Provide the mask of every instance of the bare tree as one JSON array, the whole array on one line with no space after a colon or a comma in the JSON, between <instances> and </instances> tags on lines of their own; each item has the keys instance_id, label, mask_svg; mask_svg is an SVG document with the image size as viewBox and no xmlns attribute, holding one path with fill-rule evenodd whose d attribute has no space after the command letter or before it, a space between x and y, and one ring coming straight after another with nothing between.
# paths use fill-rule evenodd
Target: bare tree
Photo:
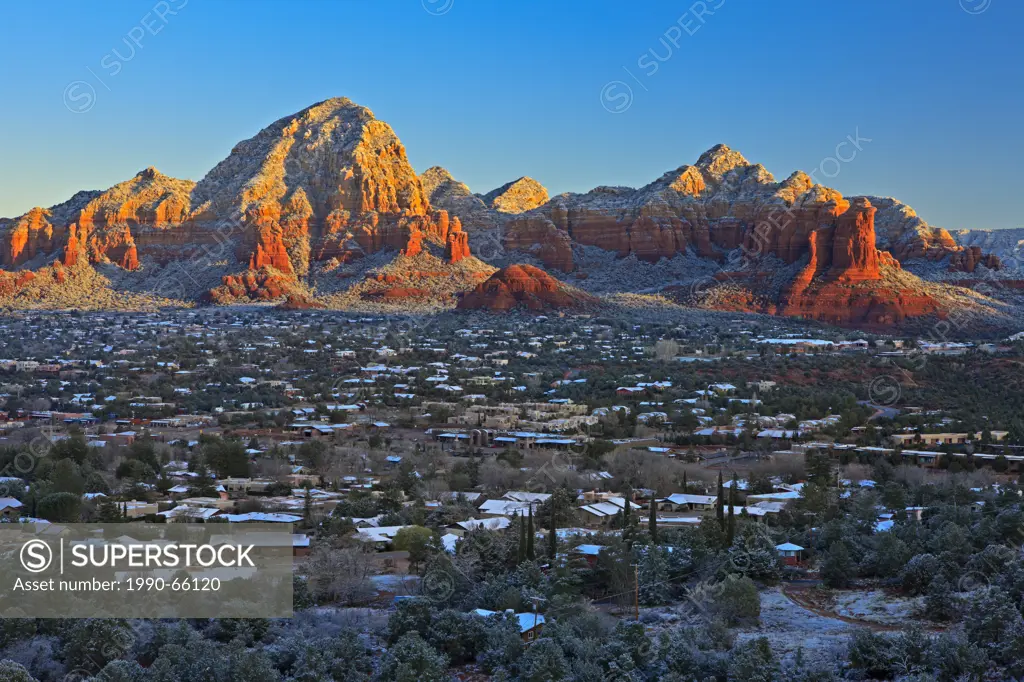
<instances>
[{"instance_id":1,"label":"bare tree","mask_svg":"<svg viewBox=\"0 0 1024 682\"><path fill-rule=\"evenodd\" d=\"M301 569L308 578L309 589L316 602L337 602L347 606L364 602L374 594L374 588L369 578L373 573L374 562L370 554L362 547L337 549L319 544Z\"/></svg>"}]
</instances>

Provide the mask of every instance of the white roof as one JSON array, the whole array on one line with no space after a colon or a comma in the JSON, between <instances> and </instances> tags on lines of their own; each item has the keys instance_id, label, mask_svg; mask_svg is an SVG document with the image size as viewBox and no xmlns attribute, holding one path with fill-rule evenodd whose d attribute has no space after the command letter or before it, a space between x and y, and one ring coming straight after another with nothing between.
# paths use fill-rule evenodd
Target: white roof
<instances>
[{"instance_id":1,"label":"white roof","mask_svg":"<svg viewBox=\"0 0 1024 682\"><path fill-rule=\"evenodd\" d=\"M158 512L157 514L166 518L176 518L179 516L186 516L190 518L197 518L208 519L220 512L217 508L182 505L163 512Z\"/></svg>"},{"instance_id":2,"label":"white roof","mask_svg":"<svg viewBox=\"0 0 1024 682\"><path fill-rule=\"evenodd\" d=\"M441 541L442 545L447 552L454 554L456 544L461 538L454 534L449 533L442 536Z\"/></svg>"},{"instance_id":3,"label":"white roof","mask_svg":"<svg viewBox=\"0 0 1024 682\"><path fill-rule=\"evenodd\" d=\"M302 522L302 517L293 515L280 513L251 512L244 514L226 514L221 517L226 519L230 522L250 522L248 521L263 522L296 523Z\"/></svg>"},{"instance_id":4,"label":"white roof","mask_svg":"<svg viewBox=\"0 0 1024 682\"><path fill-rule=\"evenodd\" d=\"M388 527L382 527L362 528L357 531L357 538L364 541L380 542L382 541L387 542L393 539L399 531L412 526L392 526Z\"/></svg>"},{"instance_id":5,"label":"white roof","mask_svg":"<svg viewBox=\"0 0 1024 682\"><path fill-rule=\"evenodd\" d=\"M486 514L509 515L516 515L521 510L526 510L528 506L527 503L508 500L502 500L487 500L479 506L479 511Z\"/></svg>"},{"instance_id":6,"label":"white roof","mask_svg":"<svg viewBox=\"0 0 1024 682\"><path fill-rule=\"evenodd\" d=\"M680 493L676 493L657 501L662 502L669 502L673 504L693 504L710 505L716 503L718 497L714 496L698 495Z\"/></svg>"},{"instance_id":7,"label":"white roof","mask_svg":"<svg viewBox=\"0 0 1024 682\"><path fill-rule=\"evenodd\" d=\"M551 497L551 494L517 491L508 491L503 496L504 499L522 502L541 502L545 501Z\"/></svg>"},{"instance_id":8,"label":"white roof","mask_svg":"<svg viewBox=\"0 0 1024 682\"><path fill-rule=\"evenodd\" d=\"M604 547L603 545L581 544L575 548L575 551L582 554L590 556L597 556Z\"/></svg>"},{"instance_id":9,"label":"white roof","mask_svg":"<svg viewBox=\"0 0 1024 682\"><path fill-rule=\"evenodd\" d=\"M499 517L501 518L473 519L457 522L458 526L466 530L478 530L482 529L489 530L501 530L507 528L510 524L509 518Z\"/></svg>"},{"instance_id":10,"label":"white roof","mask_svg":"<svg viewBox=\"0 0 1024 682\"><path fill-rule=\"evenodd\" d=\"M514 617L518 620L521 632L526 632L532 629L537 625L541 625L545 623L545 617L541 614L530 613L516 613ZM472 612L481 617L488 617L497 613L497 612L484 609L476 609Z\"/></svg>"}]
</instances>

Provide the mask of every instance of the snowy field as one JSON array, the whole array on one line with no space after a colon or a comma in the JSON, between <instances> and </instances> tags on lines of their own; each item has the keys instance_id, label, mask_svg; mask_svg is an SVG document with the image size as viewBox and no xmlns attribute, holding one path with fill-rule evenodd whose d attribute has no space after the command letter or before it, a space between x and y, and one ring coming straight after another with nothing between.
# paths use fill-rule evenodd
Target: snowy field
<instances>
[{"instance_id":1,"label":"snowy field","mask_svg":"<svg viewBox=\"0 0 1024 682\"><path fill-rule=\"evenodd\" d=\"M801 649L806 661L826 660L833 661L843 658L851 634L856 630L856 626L840 620L821 616L794 603L782 593L780 587L761 591L761 623L759 627L742 629L737 632L737 641L741 642L759 637L767 637L775 651L785 659L793 656Z\"/></svg>"}]
</instances>

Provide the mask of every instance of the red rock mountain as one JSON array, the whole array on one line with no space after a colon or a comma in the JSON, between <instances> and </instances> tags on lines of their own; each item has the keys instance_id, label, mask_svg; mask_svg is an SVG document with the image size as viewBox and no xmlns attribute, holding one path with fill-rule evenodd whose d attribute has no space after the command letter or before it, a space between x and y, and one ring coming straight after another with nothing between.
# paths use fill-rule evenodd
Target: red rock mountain
<instances>
[{"instance_id":1,"label":"red rock mountain","mask_svg":"<svg viewBox=\"0 0 1024 682\"><path fill-rule=\"evenodd\" d=\"M552 277L540 268L523 264L514 264L495 272L490 278L462 297L458 304L459 309L484 309L494 311L505 311L520 307L533 311L556 310L570 309L596 302L595 298Z\"/></svg>"},{"instance_id":2,"label":"red rock mountain","mask_svg":"<svg viewBox=\"0 0 1024 682\"><path fill-rule=\"evenodd\" d=\"M586 194L560 194L539 208L508 219L505 225L505 244L508 249L528 251L548 267L570 273L575 268L573 245L596 246L624 257L632 255L648 263L688 252L707 258L723 260L728 252L742 246L746 253L758 256L774 255L790 263L809 253L808 235L815 227L821 205L832 199L844 199L837 191L815 184L807 174L797 171L780 183L763 166L749 163L742 155L722 144L705 151L694 165L681 166L640 189L621 187L599 187ZM943 258L963 251L946 231L926 225L910 208L891 199L867 198L881 210L885 229L881 242L896 258Z\"/></svg>"},{"instance_id":3,"label":"red rock mountain","mask_svg":"<svg viewBox=\"0 0 1024 682\"><path fill-rule=\"evenodd\" d=\"M53 209L36 208L9 224L0 235L0 265L11 270L60 260L66 266L85 260L92 264L110 263L130 272L148 260L155 263L182 262L207 265L218 263L238 274L226 275L215 299L222 300L226 293L265 298L279 288L260 291L266 282L293 282L305 277L321 262L344 262L390 249L413 257L433 243L451 264L470 256L467 238L457 217L433 208L420 180L408 162L405 150L392 129L365 108L341 98L322 102L276 122L240 144L198 183L170 178L150 168L102 193L93 192Z\"/></svg>"},{"instance_id":4,"label":"red rock mountain","mask_svg":"<svg viewBox=\"0 0 1024 682\"><path fill-rule=\"evenodd\" d=\"M703 271L721 263L715 282L723 286L715 306L852 323L886 323L940 311L940 305L896 259L943 260L951 270L997 269L1000 261L977 248L963 249L946 231L929 226L908 207L890 198L846 197L797 171L779 183L764 167L721 144L711 148L692 165L680 166L640 189L601 186L585 194L563 194L550 198L541 184L525 176L479 196L438 166L416 175L395 132L365 108L340 98L324 101L275 122L237 146L198 183L171 178L149 168L107 190L80 192L64 203L0 222L0 297L6 301L30 288L35 301L44 289L78 283L112 287L113 295L145 291L154 278L176 298L227 304L242 299L291 302L289 306L346 305L346 300L451 303L465 291L459 307L546 309L573 306L594 300L531 265L510 265L523 256L598 290L582 256L600 250L650 263L679 257ZM509 266L496 272L471 254ZM620 290L635 291L627 278L615 278Z\"/></svg>"}]
</instances>

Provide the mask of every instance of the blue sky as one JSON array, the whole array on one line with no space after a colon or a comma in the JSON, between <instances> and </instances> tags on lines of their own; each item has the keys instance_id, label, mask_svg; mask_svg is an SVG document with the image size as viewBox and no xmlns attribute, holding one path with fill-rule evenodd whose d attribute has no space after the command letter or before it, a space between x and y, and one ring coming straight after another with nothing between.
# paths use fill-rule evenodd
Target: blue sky
<instances>
[{"instance_id":1,"label":"blue sky","mask_svg":"<svg viewBox=\"0 0 1024 682\"><path fill-rule=\"evenodd\" d=\"M845 193L898 196L931 223L953 229L1022 227L1018 198L1024 137L1021 131L1024 3L1014 0L717 0L669 2L418 0L291 2L207 0L124 0L108 3L3 3L0 25L4 67L0 85L0 217L63 201L78 189L104 189L151 165L170 175L198 180L238 143L271 122L330 96L349 96L395 127L417 171L441 164L479 193L522 175L534 176L552 192L585 191L599 184L642 185L722 141L782 178L799 168ZM860 138L857 146L836 147L849 137Z\"/></svg>"}]
</instances>

